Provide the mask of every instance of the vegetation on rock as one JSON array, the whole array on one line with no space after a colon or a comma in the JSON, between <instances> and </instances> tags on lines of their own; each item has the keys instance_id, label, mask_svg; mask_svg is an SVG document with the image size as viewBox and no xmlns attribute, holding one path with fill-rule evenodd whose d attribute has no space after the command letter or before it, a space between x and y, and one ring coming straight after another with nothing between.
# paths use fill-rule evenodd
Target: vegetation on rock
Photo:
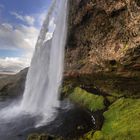
<instances>
[{"instance_id":1,"label":"vegetation on rock","mask_svg":"<svg viewBox=\"0 0 140 140\"><path fill-rule=\"evenodd\" d=\"M90 110L90 111L94 111L101 110L105 108L104 102L104 98L101 96L95 95L91 93L89 93L86 91L78 87L74 89L73 93L70 94L69 97L72 101Z\"/></svg>"},{"instance_id":2,"label":"vegetation on rock","mask_svg":"<svg viewBox=\"0 0 140 140\"><path fill-rule=\"evenodd\" d=\"M140 138L140 119L139 121L140 115L140 99L134 99L126 98L128 99L122 98L118 100L109 107L108 111L104 112L105 121L101 130L102 131L96 131L94 134L94 131L92 131L86 134L83 139L86 140L139 140Z\"/></svg>"}]
</instances>

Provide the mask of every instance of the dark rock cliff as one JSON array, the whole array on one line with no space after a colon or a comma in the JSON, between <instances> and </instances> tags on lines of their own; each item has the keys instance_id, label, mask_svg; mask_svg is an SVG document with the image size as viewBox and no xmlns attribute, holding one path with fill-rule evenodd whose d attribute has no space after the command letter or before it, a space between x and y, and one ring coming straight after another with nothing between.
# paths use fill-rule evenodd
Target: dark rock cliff
<instances>
[{"instance_id":1,"label":"dark rock cliff","mask_svg":"<svg viewBox=\"0 0 140 140\"><path fill-rule=\"evenodd\" d=\"M90 71L90 72L95 71L95 66L98 66L104 70L106 67L106 61L111 63L110 61L114 61L120 62L124 67L125 63L123 58L131 52L131 55L133 55L133 49L139 52L140 48L140 24L139 26L140 18L140 9L138 1L134 0L80 0L74 1L76 0L70 0L69 26L69 34L66 52L66 70L71 70ZM134 70L140 70L139 58L131 68ZM137 55L138 58L138 52ZM129 56L132 57L134 56Z\"/></svg>"},{"instance_id":2,"label":"dark rock cliff","mask_svg":"<svg viewBox=\"0 0 140 140\"><path fill-rule=\"evenodd\" d=\"M120 140L131 139L136 140L140 139L139 131L140 131L139 124L140 110L139 106L140 100L140 39L140 0L70 0L69 18L68 27L68 38L65 57L65 70L63 96L67 96L74 102L79 103L79 105L86 108L91 111L99 110L99 111L103 112L104 122L101 129L94 128L80 139L87 140ZM104 100L99 99L103 96ZM97 97L94 98L95 94Z\"/></svg>"},{"instance_id":3,"label":"dark rock cliff","mask_svg":"<svg viewBox=\"0 0 140 140\"><path fill-rule=\"evenodd\" d=\"M133 96L138 98L140 89L139 85L140 81L140 17L140 2L137 0L70 0L69 21L68 23L69 27L68 36L68 40L66 48L65 61L65 79L71 79L80 85L91 87L96 87L100 90L104 92L110 93L115 93L119 96Z\"/></svg>"}]
</instances>

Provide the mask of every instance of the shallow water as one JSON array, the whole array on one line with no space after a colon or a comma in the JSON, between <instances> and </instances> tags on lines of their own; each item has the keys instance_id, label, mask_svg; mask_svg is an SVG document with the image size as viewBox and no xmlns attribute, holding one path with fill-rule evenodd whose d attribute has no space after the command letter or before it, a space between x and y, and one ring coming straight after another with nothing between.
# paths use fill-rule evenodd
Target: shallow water
<instances>
[{"instance_id":1,"label":"shallow water","mask_svg":"<svg viewBox=\"0 0 140 140\"><path fill-rule=\"evenodd\" d=\"M35 125L38 120L42 118L39 116L34 117L29 115L19 115L18 117L14 118L11 120L4 120L0 119L0 140L26 140L27 136L32 133L45 133L60 136L66 137L65 138L78 136L84 133L89 131L93 126L91 115L86 111L80 108L76 107L67 100L61 102L61 106L58 110L58 115L55 120L49 123L48 125L35 128ZM7 100L3 101L0 101L0 107L2 110L2 108L7 106L10 104L11 100Z\"/></svg>"}]
</instances>

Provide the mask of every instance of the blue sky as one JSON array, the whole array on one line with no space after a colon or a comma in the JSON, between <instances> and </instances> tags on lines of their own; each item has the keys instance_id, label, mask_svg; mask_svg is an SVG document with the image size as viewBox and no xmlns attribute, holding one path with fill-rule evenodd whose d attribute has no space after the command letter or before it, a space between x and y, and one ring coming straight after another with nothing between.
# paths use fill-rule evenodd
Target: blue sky
<instances>
[{"instance_id":1,"label":"blue sky","mask_svg":"<svg viewBox=\"0 0 140 140\"><path fill-rule=\"evenodd\" d=\"M17 12L17 13L22 15L25 16L25 15L34 16L36 14L37 14L41 13L47 9L50 3L50 0L0 0L0 4L2 8L1 21L3 22L7 21L5 22L16 23L14 24L18 23L22 23L20 21L15 19L15 18L12 17L10 13L13 12Z\"/></svg>"},{"instance_id":2,"label":"blue sky","mask_svg":"<svg viewBox=\"0 0 140 140\"><path fill-rule=\"evenodd\" d=\"M47 10L50 4L51 0L0 0L0 71L4 69L5 70L13 70L17 71L29 65L31 57L32 56L35 45L40 28L47 12ZM21 67L17 68L17 65ZM14 66L15 64L15 68L14 70Z\"/></svg>"}]
</instances>

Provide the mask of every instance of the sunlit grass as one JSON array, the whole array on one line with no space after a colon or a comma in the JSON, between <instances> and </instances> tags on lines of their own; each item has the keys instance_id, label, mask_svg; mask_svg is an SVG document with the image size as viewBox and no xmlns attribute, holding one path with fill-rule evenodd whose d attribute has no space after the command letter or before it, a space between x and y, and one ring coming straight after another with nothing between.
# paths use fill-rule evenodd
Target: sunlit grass
<instances>
[{"instance_id":1,"label":"sunlit grass","mask_svg":"<svg viewBox=\"0 0 140 140\"><path fill-rule=\"evenodd\" d=\"M85 107L91 111L95 111L100 110L104 108L105 108L104 102L104 98L101 96L96 95L89 93L86 91L78 87L76 88L75 88L72 94L69 95L70 99L76 103L77 103L82 106Z\"/></svg>"},{"instance_id":2,"label":"sunlit grass","mask_svg":"<svg viewBox=\"0 0 140 140\"><path fill-rule=\"evenodd\" d=\"M104 113L105 121L101 130L102 131L96 131L94 134L94 136L91 132L86 134L84 138L81 140L85 139L83 140L140 140L140 99L129 99L121 98L111 105L108 110Z\"/></svg>"}]
</instances>

